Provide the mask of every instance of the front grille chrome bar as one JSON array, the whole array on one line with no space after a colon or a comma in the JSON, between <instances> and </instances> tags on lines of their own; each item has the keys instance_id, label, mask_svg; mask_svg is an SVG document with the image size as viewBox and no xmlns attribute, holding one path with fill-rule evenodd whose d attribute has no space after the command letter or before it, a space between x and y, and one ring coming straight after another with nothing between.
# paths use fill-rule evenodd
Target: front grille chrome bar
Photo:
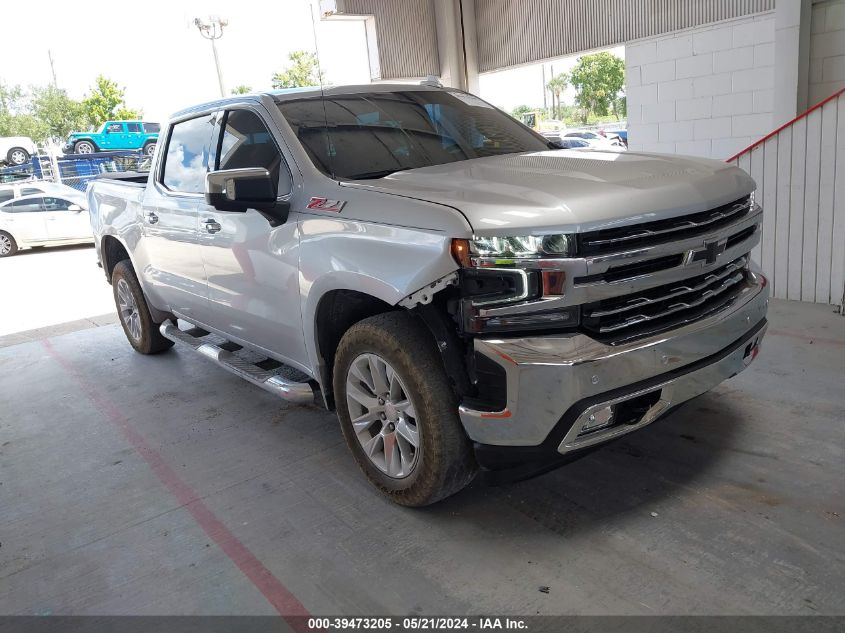
<instances>
[{"instance_id":1,"label":"front grille chrome bar","mask_svg":"<svg viewBox=\"0 0 845 633\"><path fill-rule=\"evenodd\" d=\"M710 225L739 217L750 209L752 203L749 197L710 211L676 219L660 221L635 227L631 230L611 229L612 233L618 233L612 237L601 238L605 231L599 231L585 234L582 238L582 244L586 249L603 251L626 247L629 242L646 239L656 241L675 233L694 230L705 229ZM666 226L666 228L656 228L659 226ZM649 228L649 224L657 225Z\"/></svg>"},{"instance_id":2,"label":"front grille chrome bar","mask_svg":"<svg viewBox=\"0 0 845 633\"><path fill-rule=\"evenodd\" d=\"M697 299L691 301L681 302L674 304L667 309L651 315L641 314L629 317L623 321L610 325L599 325L599 332L603 334L618 331L641 323L660 319L681 311L697 307L724 293L729 289L740 283L744 280L744 273L738 272L724 280L718 287L704 291Z\"/></svg>"},{"instance_id":3,"label":"front grille chrome bar","mask_svg":"<svg viewBox=\"0 0 845 633\"><path fill-rule=\"evenodd\" d=\"M748 263L748 257L742 257L724 268L706 276L702 282L693 286L680 286L666 294L655 297L637 297L618 307L601 310L595 310L588 312L589 316L594 318L610 316L641 307L699 291L705 289L716 281L722 280L735 271L742 270Z\"/></svg>"}]
</instances>

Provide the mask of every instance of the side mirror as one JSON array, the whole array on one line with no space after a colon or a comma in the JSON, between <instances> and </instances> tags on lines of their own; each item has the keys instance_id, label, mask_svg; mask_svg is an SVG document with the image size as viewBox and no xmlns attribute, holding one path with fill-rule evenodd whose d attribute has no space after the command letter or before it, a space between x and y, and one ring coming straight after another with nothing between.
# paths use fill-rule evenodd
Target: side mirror
<instances>
[{"instance_id":1,"label":"side mirror","mask_svg":"<svg viewBox=\"0 0 845 633\"><path fill-rule=\"evenodd\" d=\"M80 205L76 204L71 204L67 207L69 211L77 212L81 212L82 211L82 207Z\"/></svg>"},{"instance_id":2,"label":"side mirror","mask_svg":"<svg viewBox=\"0 0 845 633\"><path fill-rule=\"evenodd\" d=\"M211 172L206 175L205 201L219 211L244 212L250 209L255 209L267 218L272 227L286 222L289 210L289 203L277 200L277 189L278 183L273 180L269 171L263 168L242 168Z\"/></svg>"}]
</instances>

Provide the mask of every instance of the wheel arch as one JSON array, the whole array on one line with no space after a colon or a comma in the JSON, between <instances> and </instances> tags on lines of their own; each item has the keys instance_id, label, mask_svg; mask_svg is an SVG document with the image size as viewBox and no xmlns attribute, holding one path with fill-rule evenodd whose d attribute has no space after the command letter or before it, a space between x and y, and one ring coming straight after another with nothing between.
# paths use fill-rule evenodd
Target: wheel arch
<instances>
[{"instance_id":1,"label":"wheel arch","mask_svg":"<svg viewBox=\"0 0 845 633\"><path fill-rule=\"evenodd\" d=\"M21 242L10 229L4 226L0 226L0 233L4 233L9 236L12 240L14 245L17 249L17 251L24 250L30 248L24 243L22 244Z\"/></svg>"},{"instance_id":2,"label":"wheel arch","mask_svg":"<svg viewBox=\"0 0 845 633\"><path fill-rule=\"evenodd\" d=\"M127 248L119 238L111 234L103 235L100 245L100 249L102 261L102 266L108 282L110 283L114 269L118 262L125 260L129 260L134 267Z\"/></svg>"},{"instance_id":3,"label":"wheel arch","mask_svg":"<svg viewBox=\"0 0 845 633\"><path fill-rule=\"evenodd\" d=\"M7 162L11 163L11 155L17 150L23 151L27 156L31 158L34 153L27 148L20 145L11 145L7 151L4 158Z\"/></svg>"},{"instance_id":4,"label":"wheel arch","mask_svg":"<svg viewBox=\"0 0 845 633\"><path fill-rule=\"evenodd\" d=\"M82 138L78 138L73 141L73 146L75 150L77 144L81 142L87 142L91 143L95 150L99 152L99 146L96 141L92 138L88 137L84 137Z\"/></svg>"},{"instance_id":5,"label":"wheel arch","mask_svg":"<svg viewBox=\"0 0 845 633\"><path fill-rule=\"evenodd\" d=\"M334 410L333 381L333 368L336 351L341 339L348 329L362 320L375 315L401 309L381 298L360 291L347 288L335 288L324 293L317 302L313 317L313 354L314 366L319 378L326 407L330 410Z\"/></svg>"}]
</instances>

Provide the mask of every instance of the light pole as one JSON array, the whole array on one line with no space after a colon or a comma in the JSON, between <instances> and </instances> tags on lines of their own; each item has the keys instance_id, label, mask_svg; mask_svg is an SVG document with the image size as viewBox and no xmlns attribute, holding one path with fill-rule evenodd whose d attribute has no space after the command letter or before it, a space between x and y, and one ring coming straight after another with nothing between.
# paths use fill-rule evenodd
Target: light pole
<instances>
[{"instance_id":1,"label":"light pole","mask_svg":"<svg viewBox=\"0 0 845 633\"><path fill-rule=\"evenodd\" d=\"M197 17L193 22L203 37L211 41L214 59L217 72L219 85L221 96L225 98L226 94L216 46L216 40L222 37L224 27L228 26L228 20L215 16L211 16L206 20Z\"/></svg>"}]
</instances>

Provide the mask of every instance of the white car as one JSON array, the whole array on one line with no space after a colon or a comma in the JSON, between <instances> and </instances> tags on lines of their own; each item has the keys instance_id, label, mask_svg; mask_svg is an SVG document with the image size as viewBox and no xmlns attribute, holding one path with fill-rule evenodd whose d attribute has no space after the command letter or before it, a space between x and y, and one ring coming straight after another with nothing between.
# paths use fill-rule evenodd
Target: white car
<instances>
[{"instance_id":1,"label":"white car","mask_svg":"<svg viewBox=\"0 0 845 633\"><path fill-rule=\"evenodd\" d=\"M561 138L578 138L587 142L590 147L601 149L624 149L624 146L617 140L611 139L591 130L573 130L565 133Z\"/></svg>"},{"instance_id":2,"label":"white car","mask_svg":"<svg viewBox=\"0 0 845 633\"><path fill-rule=\"evenodd\" d=\"M40 194L45 194L53 196L76 198L84 203L84 193L65 184L41 181L23 181L14 183L0 185L0 204L4 203L17 198Z\"/></svg>"},{"instance_id":3,"label":"white car","mask_svg":"<svg viewBox=\"0 0 845 633\"><path fill-rule=\"evenodd\" d=\"M11 165L22 165L29 162L31 156L37 153L37 149L35 144L30 137L0 137L0 162L5 162Z\"/></svg>"},{"instance_id":4,"label":"white car","mask_svg":"<svg viewBox=\"0 0 845 633\"><path fill-rule=\"evenodd\" d=\"M19 197L0 204L0 258L12 256L20 250L41 246L53 246L93 242L93 235L86 207L84 194L77 193L63 196L38 194Z\"/></svg>"}]
</instances>

